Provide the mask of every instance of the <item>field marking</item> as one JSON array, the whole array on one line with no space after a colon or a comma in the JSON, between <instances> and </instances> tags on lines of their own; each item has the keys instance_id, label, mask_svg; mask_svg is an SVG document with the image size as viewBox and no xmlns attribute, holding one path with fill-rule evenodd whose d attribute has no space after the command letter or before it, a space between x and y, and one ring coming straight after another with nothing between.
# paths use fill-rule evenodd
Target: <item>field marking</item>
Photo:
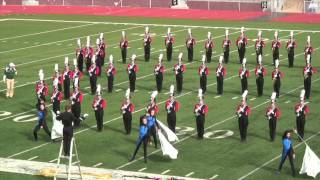
<instances>
[{"instance_id":1,"label":"field marking","mask_svg":"<svg viewBox=\"0 0 320 180\"><path fill-rule=\"evenodd\" d=\"M103 165L103 163L98 163L92 166L93 167L97 167Z\"/></svg>"},{"instance_id":2,"label":"field marking","mask_svg":"<svg viewBox=\"0 0 320 180\"><path fill-rule=\"evenodd\" d=\"M217 126L233 119L238 116L234 115L223 120L213 124L205 128L205 130L211 129L213 127ZM136 159L135 160L124 164L116 168L116 169L120 169L130 165L138 161L143 159L145 157L141 157ZM173 143L173 145L180 143L198 134L196 133L198 132L194 133L181 139L177 142ZM285 93L280 95L280 97L284 96L301 88L304 85L302 85ZM252 110L257 108L261 106L270 102L270 100L266 100L266 101L255 106L251 108ZM158 149L148 154L147 157L148 157L160 151L162 149ZM315 82L320 80L320 78L317 79L311 82Z\"/></svg>"},{"instance_id":3,"label":"field marking","mask_svg":"<svg viewBox=\"0 0 320 180\"><path fill-rule=\"evenodd\" d=\"M265 54L265 57L271 55L269 54Z\"/></svg>"},{"instance_id":4,"label":"field marking","mask_svg":"<svg viewBox=\"0 0 320 180\"><path fill-rule=\"evenodd\" d=\"M7 19L0 19L0 22L9 20Z\"/></svg>"},{"instance_id":5,"label":"field marking","mask_svg":"<svg viewBox=\"0 0 320 180\"><path fill-rule=\"evenodd\" d=\"M215 175L210 178L208 179L211 180L217 178L219 175Z\"/></svg>"},{"instance_id":6,"label":"field marking","mask_svg":"<svg viewBox=\"0 0 320 180\"><path fill-rule=\"evenodd\" d=\"M79 164L81 162L79 161L74 161L76 162L72 162L72 165Z\"/></svg>"},{"instance_id":7,"label":"field marking","mask_svg":"<svg viewBox=\"0 0 320 180\"><path fill-rule=\"evenodd\" d=\"M50 160L49 162L51 163L57 161L59 159L55 158L57 159Z\"/></svg>"},{"instance_id":8,"label":"field marking","mask_svg":"<svg viewBox=\"0 0 320 180\"><path fill-rule=\"evenodd\" d=\"M39 157L37 156L33 156L35 157L32 157L26 160L30 160L30 161L35 159Z\"/></svg>"},{"instance_id":9,"label":"field marking","mask_svg":"<svg viewBox=\"0 0 320 180\"><path fill-rule=\"evenodd\" d=\"M116 89L115 92L119 92L123 90L122 89Z\"/></svg>"},{"instance_id":10,"label":"field marking","mask_svg":"<svg viewBox=\"0 0 320 180\"><path fill-rule=\"evenodd\" d=\"M80 38L84 38L88 36L88 35L86 36L82 36L74 38L72 38L56 41L46 43L30 46L19 48L3 51L0 51L0 54L7 53L9 53L21 50L29 49L42 46L45 46L58 43L65 42L73 40L76 40ZM126 30L134 29L137 28L141 28L141 26L135 26L133 27L122 29L115 30L111 31L103 32L104 34L108 34L121 31ZM101 33L96 33L98 34L90 34L89 36L99 35Z\"/></svg>"},{"instance_id":11,"label":"field marking","mask_svg":"<svg viewBox=\"0 0 320 180\"><path fill-rule=\"evenodd\" d=\"M238 177L238 180L242 180L258 171L262 168L274 161L281 157L281 154L268 161L263 164L255 169L251 171L245 175L240 177L239 179ZM320 134L320 131L318 131L318 132L309 137L310 138L305 139L305 142L310 141L308 140L312 139ZM294 146L294 148L298 148L299 147L303 144L305 143L303 142L302 142L298 143L298 144Z\"/></svg>"},{"instance_id":12,"label":"field marking","mask_svg":"<svg viewBox=\"0 0 320 180\"><path fill-rule=\"evenodd\" d=\"M191 172L187 174L186 173L185 177L189 177L195 173L193 172Z\"/></svg>"},{"instance_id":13,"label":"field marking","mask_svg":"<svg viewBox=\"0 0 320 180\"><path fill-rule=\"evenodd\" d=\"M146 167L139 169L138 172L141 172L147 169Z\"/></svg>"},{"instance_id":14,"label":"field marking","mask_svg":"<svg viewBox=\"0 0 320 180\"><path fill-rule=\"evenodd\" d=\"M290 100L289 100L284 103L287 104L291 102Z\"/></svg>"},{"instance_id":15,"label":"field marking","mask_svg":"<svg viewBox=\"0 0 320 180\"><path fill-rule=\"evenodd\" d=\"M75 23L87 23L102 24L121 25L136 25L145 26L164 27L174 27L193 28L203 28L210 29L208 28L219 29L231 29L240 30L241 28L242 27L222 26L206 26L186 25L166 24L156 24L136 23L130 23L114 22L110 22L104 21L106 22L98 21L81 21L63 20L43 19L22 18L7 18L7 20L23 21L48 22L56 22ZM265 28L249 28L245 27L245 30L256 30L269 31L273 31L277 30L283 32L297 31L308 32L312 32L319 33L320 31L316 30L307 30L301 29L303 30L297 29L285 29Z\"/></svg>"},{"instance_id":16,"label":"field marking","mask_svg":"<svg viewBox=\"0 0 320 180\"><path fill-rule=\"evenodd\" d=\"M234 100L240 98L237 96L231 98Z\"/></svg>"},{"instance_id":17,"label":"field marking","mask_svg":"<svg viewBox=\"0 0 320 180\"><path fill-rule=\"evenodd\" d=\"M61 31L69 29L73 29L82 27L87 26L96 25L94 24L85 24L83 25L75 26L63 28L52 30L45 31L34 33L27 34L15 36L5 38L1 38L0 41L3 40L15 39L17 38L31 36L42 34L44 34L54 32Z\"/></svg>"},{"instance_id":18,"label":"field marking","mask_svg":"<svg viewBox=\"0 0 320 180\"><path fill-rule=\"evenodd\" d=\"M213 98L217 99L221 97L221 96L222 95L218 95Z\"/></svg>"},{"instance_id":19,"label":"field marking","mask_svg":"<svg viewBox=\"0 0 320 180\"><path fill-rule=\"evenodd\" d=\"M12 155L11 155L6 158L11 158L21 154L23 154L27 152L31 151L35 149L37 149L43 146L50 144L49 142L48 142L41 145L30 148ZM92 128L94 128L97 126L95 125L94 125L90 127L85 129L80 130L74 133L75 134L81 133L86 131ZM110 123L121 118L122 118L122 116L118 116L120 117L114 118L112 119L103 123L104 125L108 123ZM189 92L182 94L176 97L177 98L182 97L186 95L190 94L194 91L189 91ZM130 164L129 165L137 161L137 159L133 161L121 166L116 169L119 169L123 167L127 166L126 164ZM141 108L141 109L134 111L133 114L141 111L145 110L145 108ZM231 79L235 77L238 77L238 75L235 75L225 79L226 80ZM10 116L12 117L8 117L0 119L0 121L4 119L9 119L7 118L16 117L14 116ZM161 104L165 103L167 101L162 101L158 103L158 105ZM303 53L299 53L301 54L296 54L295 57L298 56L305 54ZM35 110L32 110L25 112L19 114L24 114ZM208 85L208 87L212 85L213 85L217 84L215 83ZM235 51L231 51L231 52L235 52L238 50L233 50ZM190 64L195 62L196 61L189 63ZM316 49L320 48L319 46L318 48L314 48ZM250 70L253 71L254 69ZM280 60L281 61L285 59ZM49 106L52 104L48 105ZM265 66L267 66L266 64Z\"/></svg>"},{"instance_id":20,"label":"field marking","mask_svg":"<svg viewBox=\"0 0 320 180\"><path fill-rule=\"evenodd\" d=\"M255 97L254 97L249 100L252 101L256 99Z\"/></svg>"},{"instance_id":21,"label":"field marking","mask_svg":"<svg viewBox=\"0 0 320 180\"><path fill-rule=\"evenodd\" d=\"M166 174L172 170L169 169L167 170L166 170L161 173L162 175Z\"/></svg>"}]
</instances>

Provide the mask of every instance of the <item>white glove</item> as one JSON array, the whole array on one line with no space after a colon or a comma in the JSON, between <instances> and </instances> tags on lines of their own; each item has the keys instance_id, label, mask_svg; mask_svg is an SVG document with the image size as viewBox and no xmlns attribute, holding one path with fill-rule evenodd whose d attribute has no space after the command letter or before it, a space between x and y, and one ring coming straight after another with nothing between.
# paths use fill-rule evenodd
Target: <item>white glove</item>
<instances>
[{"instance_id":1,"label":"white glove","mask_svg":"<svg viewBox=\"0 0 320 180\"><path fill-rule=\"evenodd\" d=\"M6 80L6 75L3 75L3 81L5 84Z\"/></svg>"}]
</instances>

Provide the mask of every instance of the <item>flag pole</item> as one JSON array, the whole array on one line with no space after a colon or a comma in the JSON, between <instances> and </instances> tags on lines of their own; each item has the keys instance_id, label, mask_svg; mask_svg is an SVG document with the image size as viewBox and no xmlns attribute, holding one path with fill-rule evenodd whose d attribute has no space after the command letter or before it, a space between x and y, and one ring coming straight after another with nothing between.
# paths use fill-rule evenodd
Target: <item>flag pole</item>
<instances>
[{"instance_id":1,"label":"flag pole","mask_svg":"<svg viewBox=\"0 0 320 180\"><path fill-rule=\"evenodd\" d=\"M296 129L294 128L293 127L293 131L304 144L305 142L305 145L308 145L306 141L298 134Z\"/></svg>"}]
</instances>

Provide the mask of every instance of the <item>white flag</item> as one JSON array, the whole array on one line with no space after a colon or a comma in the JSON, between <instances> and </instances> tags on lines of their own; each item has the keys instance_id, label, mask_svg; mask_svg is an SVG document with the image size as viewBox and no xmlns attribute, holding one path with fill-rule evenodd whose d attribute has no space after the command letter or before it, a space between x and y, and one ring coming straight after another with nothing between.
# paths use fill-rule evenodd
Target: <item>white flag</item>
<instances>
[{"instance_id":1,"label":"white flag","mask_svg":"<svg viewBox=\"0 0 320 180\"><path fill-rule=\"evenodd\" d=\"M59 138L63 136L63 125L61 121L56 120L56 114L52 111L51 110L52 114L53 124L51 134L51 139L55 139Z\"/></svg>"},{"instance_id":2,"label":"white flag","mask_svg":"<svg viewBox=\"0 0 320 180\"><path fill-rule=\"evenodd\" d=\"M167 155L172 159L177 159L178 151L177 149L176 149L170 144L160 130L159 132L158 130L159 141L160 139L161 149L162 151L164 156Z\"/></svg>"},{"instance_id":3,"label":"white flag","mask_svg":"<svg viewBox=\"0 0 320 180\"><path fill-rule=\"evenodd\" d=\"M317 156L310 148L307 144L306 147L305 152L302 165L300 170L300 174L304 174L305 172L308 176L312 176L314 179L320 171L320 160Z\"/></svg>"},{"instance_id":4,"label":"white flag","mask_svg":"<svg viewBox=\"0 0 320 180\"><path fill-rule=\"evenodd\" d=\"M170 142L179 141L179 140L175 133L170 130L172 129L170 129L161 122L162 121L157 120L158 123L160 127L166 134L169 141Z\"/></svg>"}]
</instances>

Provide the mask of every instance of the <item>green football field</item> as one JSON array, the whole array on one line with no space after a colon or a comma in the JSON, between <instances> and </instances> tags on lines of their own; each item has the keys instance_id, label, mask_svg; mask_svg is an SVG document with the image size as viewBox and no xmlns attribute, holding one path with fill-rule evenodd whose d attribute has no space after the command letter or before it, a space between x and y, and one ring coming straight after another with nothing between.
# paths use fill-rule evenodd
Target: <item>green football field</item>
<instances>
[{"instance_id":1,"label":"green football field","mask_svg":"<svg viewBox=\"0 0 320 180\"><path fill-rule=\"evenodd\" d=\"M10 62L15 62L18 73L14 99L5 99L5 84L0 83L0 143L0 157L47 162L57 159L60 143L52 143L44 131L39 131L39 141L34 141L32 132L37 120L35 107L36 99L34 87L37 80L39 69L43 69L50 88L50 97L52 91L51 80L54 70L54 64L59 63L60 70L64 65L64 57L68 55L69 59L75 58L76 39L80 37L84 45L86 36L90 35L93 43L102 31L107 45L107 58L111 53L115 58L116 73L114 92L109 94L104 89L102 93L107 102L104 119L104 130L101 134L96 131L94 113L91 107L94 96L90 95L88 76L84 77L81 82L81 89L85 94L81 113L89 113L89 117L76 132L77 145L82 166L92 167L100 163L99 168L118 169L168 175L187 176L204 179L292 179L289 163L286 163L280 175L275 174L279 161L279 156L282 150L281 137L284 131L295 127L294 105L299 101L300 91L303 87L302 71L305 64L303 50L309 34L315 50L312 65L317 68L320 66L318 49L320 48L318 25L276 23L256 21L245 22L190 20L126 18L83 16L41 15L10 15L1 17L0 22L0 64L3 68ZM149 145L148 149L149 159L146 165L142 159L142 148L139 152L136 161L128 162L133 152L138 134L139 116L143 114L150 99L150 94L156 86L153 70L161 52L165 54L164 39L167 27L171 27L175 40L173 61L169 62L165 61L164 90L158 95L157 100L160 110L158 119L166 124L166 115L164 103L168 97L169 86L176 83L172 66L177 62L178 52L183 52L187 71L184 76L183 92L175 97L181 104L181 110L177 114L178 136L181 140L173 145L179 150L178 160L172 160L162 156L161 150ZM249 124L247 142L240 143L237 119L235 113L236 106L241 102L241 86L237 71L240 67L235 41L239 34L241 25L247 28L246 33L250 39L246 55L248 62L247 66L250 70L248 104L252 109ZM192 107L198 102L197 93L199 86L199 78L197 74L208 31L212 32L215 44L213 60L208 66L211 72L208 78L208 87L204 102L210 107L205 124L207 138L200 140L196 139L195 120ZM120 62L119 40L124 29L127 33L129 41L128 58L134 53L138 55L137 62L140 69L137 75L137 91L132 96L132 100L136 107L133 117L133 132L125 136L121 113L119 109L129 83L125 65ZM277 28L283 45L280 52L280 69L286 74L282 81L281 97L276 101L283 113L278 123L276 142L269 142L269 126L265 116L265 110L269 103L270 96L273 90L271 77L272 67L271 42L274 32ZM320 129L319 124L320 78L316 73L312 79L312 97L308 104L311 112L307 118L305 130L305 138L316 154L320 155L319 138ZM264 96L257 97L254 71L256 59L254 44L259 29L262 29L263 38L267 39L264 51L264 63L269 73L265 79ZM225 27L229 27L232 44L230 55L230 63L226 65L227 73L224 83L224 93L221 97L216 95L216 86L215 69L222 50L221 45L225 31ZM295 67L289 69L285 45L290 33L293 29L298 45L295 55ZM147 24L150 28L153 38L150 62L146 63L143 58L142 35ZM194 61L190 63L186 62L187 56L185 40L189 26L198 43L195 47ZM296 170L300 169L304 153L304 144L297 141L294 135L294 144L297 155L295 162ZM43 179L40 177L0 172L0 179ZM108 85L105 73L98 81L104 88ZM51 113L47 118L50 130L52 125ZM310 179L304 175L300 175L294 179ZM223 138L216 138L225 134L232 134ZM47 104L50 110L51 105Z\"/></svg>"}]
</instances>

